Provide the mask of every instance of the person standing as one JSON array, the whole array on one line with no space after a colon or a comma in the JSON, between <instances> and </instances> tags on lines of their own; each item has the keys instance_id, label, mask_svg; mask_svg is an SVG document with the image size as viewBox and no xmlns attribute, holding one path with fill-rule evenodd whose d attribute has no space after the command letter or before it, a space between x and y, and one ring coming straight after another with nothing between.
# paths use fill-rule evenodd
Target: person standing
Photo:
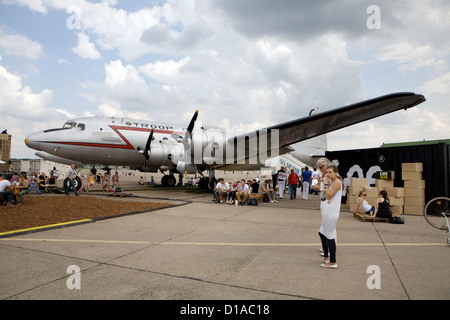
<instances>
[{"instance_id":1,"label":"person standing","mask_svg":"<svg viewBox=\"0 0 450 320\"><path fill-rule=\"evenodd\" d=\"M281 166L280 170L277 173L277 177L279 192L279 198L282 199L284 198L285 189L287 176L284 166Z\"/></svg>"},{"instance_id":2,"label":"person standing","mask_svg":"<svg viewBox=\"0 0 450 320\"><path fill-rule=\"evenodd\" d=\"M69 194L69 190L72 188L74 192L75 196L76 196L80 195L77 192L75 182L75 180L78 176L79 178L77 171L75 170L75 166L73 163L71 166L71 169L69 169L67 176L69 178L68 182L68 186L65 191L65 195L68 196Z\"/></svg>"},{"instance_id":3,"label":"person standing","mask_svg":"<svg viewBox=\"0 0 450 320\"><path fill-rule=\"evenodd\" d=\"M342 178L339 177L337 167L333 164L328 166L325 177L323 178L324 182L326 200L321 207L322 221L319 231L319 235L321 240L324 252L324 257L320 266L324 268L332 268L337 269L336 254L336 225L339 218L343 185Z\"/></svg>"},{"instance_id":4,"label":"person standing","mask_svg":"<svg viewBox=\"0 0 450 320\"><path fill-rule=\"evenodd\" d=\"M311 189L319 193L320 191L320 197L321 201L320 205L320 209L322 212L322 207L324 203L326 200L325 194L322 187L320 186L323 186L323 178L326 174L326 170L331 163L331 162L328 158L322 157L317 162L317 166L319 175L317 179L313 179L313 181ZM321 255L323 256L324 252L323 248L320 248Z\"/></svg>"},{"instance_id":5,"label":"person standing","mask_svg":"<svg viewBox=\"0 0 450 320\"><path fill-rule=\"evenodd\" d=\"M302 173L301 178L303 190L303 200L308 200L309 190L310 192L310 186L312 178L312 174L308 166L305 166L305 169Z\"/></svg>"},{"instance_id":6,"label":"person standing","mask_svg":"<svg viewBox=\"0 0 450 320\"><path fill-rule=\"evenodd\" d=\"M299 178L294 169L291 169L291 171L288 177L289 187L290 198L291 200L296 198L297 185L298 183Z\"/></svg>"}]
</instances>

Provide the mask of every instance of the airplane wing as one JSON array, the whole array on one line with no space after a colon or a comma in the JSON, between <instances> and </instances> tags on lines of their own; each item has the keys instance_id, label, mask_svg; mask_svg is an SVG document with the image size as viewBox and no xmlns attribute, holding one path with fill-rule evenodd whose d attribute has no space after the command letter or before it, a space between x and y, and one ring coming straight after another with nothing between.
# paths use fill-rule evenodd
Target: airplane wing
<instances>
[{"instance_id":1,"label":"airplane wing","mask_svg":"<svg viewBox=\"0 0 450 320\"><path fill-rule=\"evenodd\" d=\"M395 93L368 100L346 106L295 120L272 126L267 128L268 130L275 129L279 129L280 148L286 146L311 138L353 125L365 121L384 115L403 109L409 109L427 100L423 95L412 93Z\"/></svg>"},{"instance_id":2,"label":"airplane wing","mask_svg":"<svg viewBox=\"0 0 450 320\"><path fill-rule=\"evenodd\" d=\"M407 92L395 93L364 101L327 111L290 121L268 127L263 129L270 135L270 130L277 129L279 134L279 154L283 154L294 150L289 145L299 142L356 124L381 116L403 109L409 109L427 100L423 95ZM250 135L259 135L259 133L253 132L237 136L228 139L228 143L234 143L234 146L239 141ZM256 154L258 150L246 150L246 160Z\"/></svg>"}]
</instances>

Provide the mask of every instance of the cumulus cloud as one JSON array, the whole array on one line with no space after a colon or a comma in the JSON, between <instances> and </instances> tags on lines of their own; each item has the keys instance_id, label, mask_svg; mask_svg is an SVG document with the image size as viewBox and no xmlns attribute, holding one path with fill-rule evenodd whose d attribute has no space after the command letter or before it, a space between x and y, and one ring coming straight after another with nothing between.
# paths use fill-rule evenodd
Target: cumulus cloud
<instances>
[{"instance_id":1,"label":"cumulus cloud","mask_svg":"<svg viewBox=\"0 0 450 320\"><path fill-rule=\"evenodd\" d=\"M96 49L95 44L94 44L89 40L89 36L82 32L78 34L78 45L71 50L76 53L78 55L83 58L96 60L101 58L101 56L100 52Z\"/></svg>"},{"instance_id":2,"label":"cumulus cloud","mask_svg":"<svg viewBox=\"0 0 450 320\"><path fill-rule=\"evenodd\" d=\"M40 93L33 93L29 86L24 86L20 77L9 72L4 66L0 65L0 111L3 117L19 117L23 119L32 119L44 116L48 105L53 100L53 91L45 89Z\"/></svg>"},{"instance_id":3,"label":"cumulus cloud","mask_svg":"<svg viewBox=\"0 0 450 320\"><path fill-rule=\"evenodd\" d=\"M426 82L421 88L422 91L427 95L431 95L435 94L442 95L450 95L450 73L447 73L443 75Z\"/></svg>"},{"instance_id":4,"label":"cumulus cloud","mask_svg":"<svg viewBox=\"0 0 450 320\"><path fill-rule=\"evenodd\" d=\"M50 0L27 3L29 9L46 14L47 9L56 9L67 15L67 7L76 5L80 16L80 30L74 30L78 37L78 44L72 44L73 51L96 66L96 79L85 76L76 79L80 89L78 96L94 108L83 112L87 115L96 114L139 117L165 121L187 123L195 110L200 109L200 119L206 124L221 125L237 129L254 128L259 125L266 126L306 116L312 107L327 110L362 100L394 91L410 91L423 90L430 102L436 95L447 97L449 84L448 69L450 46L446 34L450 26L450 3L435 0L413 4L410 0L388 1L376 1L381 11L381 30L369 30L366 23L369 16L366 9L374 3L370 0L327 1L215 0L208 1L176 0L153 2L152 6L130 11L120 8L120 4L114 1L91 2L84 0L73 2ZM377 121L354 127L332 135L356 144L365 145L367 141L379 141L385 132L387 140L392 137L392 132L404 132L412 135L396 136L407 139L424 133L433 134L425 130L409 130L412 117L390 117L395 125L385 125ZM402 72L374 77L378 70L392 66ZM75 66L76 61L59 60L64 67ZM8 3L26 4L25 2L8 0ZM387 128L383 133L377 132L380 128ZM443 108L435 105L434 112ZM421 128L423 123L414 123Z\"/></svg>"},{"instance_id":5,"label":"cumulus cloud","mask_svg":"<svg viewBox=\"0 0 450 320\"><path fill-rule=\"evenodd\" d=\"M37 42L29 39L25 36L17 34L9 35L5 34L1 29L0 31L0 47L6 55L10 55L23 56L31 59L35 59L39 58L42 54L43 50L41 45Z\"/></svg>"}]
</instances>

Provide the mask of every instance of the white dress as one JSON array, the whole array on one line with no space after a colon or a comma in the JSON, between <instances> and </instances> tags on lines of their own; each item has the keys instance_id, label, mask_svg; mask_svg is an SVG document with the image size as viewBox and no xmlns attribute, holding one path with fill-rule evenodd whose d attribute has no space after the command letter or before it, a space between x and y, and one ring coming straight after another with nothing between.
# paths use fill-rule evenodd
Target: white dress
<instances>
[{"instance_id":1,"label":"white dress","mask_svg":"<svg viewBox=\"0 0 450 320\"><path fill-rule=\"evenodd\" d=\"M336 179L329 187L330 191L334 183L339 183L340 186L339 189L333 197L329 200L321 201L321 206L322 222L319 231L322 234L328 239L336 239L337 235L336 234L336 225L339 217L341 204L342 190L342 185L340 180Z\"/></svg>"}]
</instances>

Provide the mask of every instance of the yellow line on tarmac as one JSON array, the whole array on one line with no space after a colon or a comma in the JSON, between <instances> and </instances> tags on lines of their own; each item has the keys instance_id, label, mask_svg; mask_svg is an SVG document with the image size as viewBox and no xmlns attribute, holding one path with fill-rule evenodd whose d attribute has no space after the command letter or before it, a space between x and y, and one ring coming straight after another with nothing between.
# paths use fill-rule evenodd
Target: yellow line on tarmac
<instances>
[{"instance_id":1,"label":"yellow line on tarmac","mask_svg":"<svg viewBox=\"0 0 450 320\"><path fill-rule=\"evenodd\" d=\"M29 228L16 230L9 231L0 233L0 236L26 232L42 229L57 227L67 225L75 224L92 221L91 219L82 219L84 220L79 220L62 223L48 225L36 227Z\"/></svg>"},{"instance_id":2,"label":"yellow line on tarmac","mask_svg":"<svg viewBox=\"0 0 450 320\"><path fill-rule=\"evenodd\" d=\"M164 245L187 246L243 246L266 247L297 247L320 246L322 245L319 243L220 243L214 242L210 243L206 242L174 242L160 241L162 242L154 241L134 241L112 240L94 240L72 239L49 239L27 238L6 238L4 239L0 239L0 241L12 241L35 242L55 242L78 243L90 243L113 244L136 244L153 245L157 244ZM338 246L384 246L382 245L391 246L443 246L448 244L444 243L366 243L338 243Z\"/></svg>"}]
</instances>

